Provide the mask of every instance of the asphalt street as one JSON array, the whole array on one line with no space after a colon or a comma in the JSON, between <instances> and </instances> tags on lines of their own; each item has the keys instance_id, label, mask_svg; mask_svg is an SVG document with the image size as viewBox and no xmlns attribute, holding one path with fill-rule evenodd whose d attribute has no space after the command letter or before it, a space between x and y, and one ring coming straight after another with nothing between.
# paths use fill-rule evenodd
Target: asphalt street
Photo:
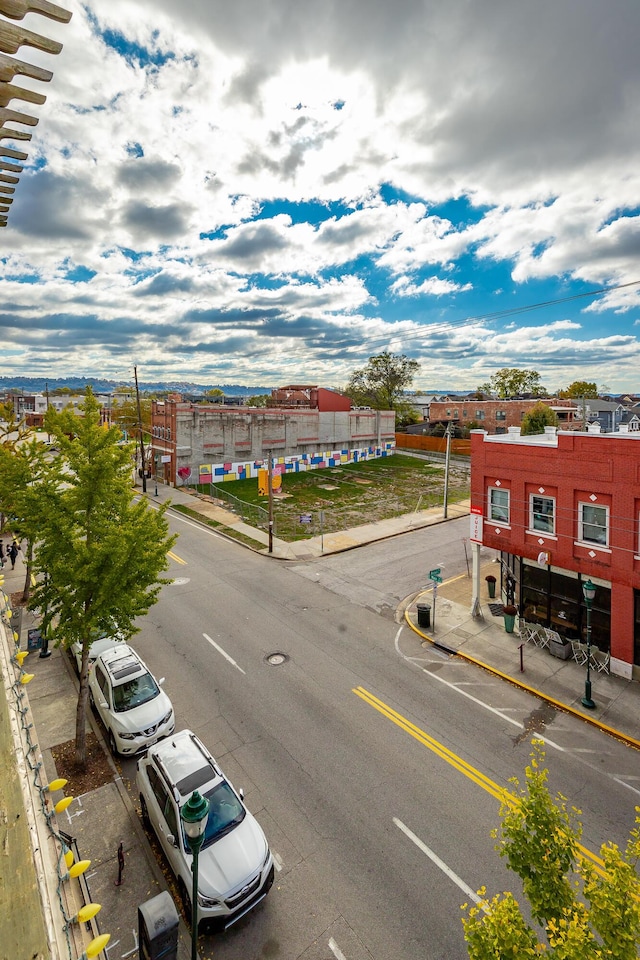
<instances>
[{"instance_id":1,"label":"asphalt street","mask_svg":"<svg viewBox=\"0 0 640 960\"><path fill-rule=\"evenodd\" d=\"M624 845L639 801L636 753L579 716L517 686L515 643L489 622L468 622L464 520L437 524L339 554L285 562L248 550L198 523L170 511L170 524L181 535L170 555L171 580L132 641L174 701L178 726L194 729L208 745L265 829L277 863L276 883L265 903L225 934L206 932L198 940L202 959L235 957L328 960L407 960L419 957L466 958L459 904L472 900L481 884L493 892L514 887L489 833L498 823L498 797L514 775L522 777L533 736L544 736L551 788L583 810L585 846L594 853L606 839ZM64 815L70 833L77 830L92 865L91 882L103 905L104 928L114 934L108 960L132 956L136 906L172 880L136 816L135 761L120 761L121 779L76 800ZM73 675L58 652L49 660L35 660L31 693L41 749L73 735ZM513 676L514 683L478 667L473 657L452 655L425 638L408 616L426 586L424 573L435 562L447 574L438 599L439 635L446 643L490 655ZM575 664L561 664L540 651L527 651L527 680L545 683L568 705L578 694L583 677ZM633 686L606 677L594 686L602 714ZM114 887L115 849L123 837L126 851L125 886ZM183 954L188 935L181 925Z\"/></svg>"},{"instance_id":2,"label":"asphalt street","mask_svg":"<svg viewBox=\"0 0 640 960\"><path fill-rule=\"evenodd\" d=\"M180 539L174 549L176 580L147 618L135 643L157 674L168 676L166 687L177 708L178 724L195 728L236 784L244 787L249 805L267 831L280 867L270 900L251 921L224 936L204 938L213 957L259 956L259 944L287 944L284 956L326 957L330 939L349 958L466 957L460 922L460 904L468 898L422 849L427 848L470 888L502 889L514 885L494 852L490 831L497 823L497 801L379 711L356 690L372 695L451 754L501 785L523 773L529 754L538 706L525 694L435 652L425 655L412 634L384 610L398 604L405 578L411 594L424 583L425 556L434 556L457 571L465 565L460 523L448 524L310 563L284 566L243 550L216 535L175 520ZM585 811L585 837L597 847L608 838L624 844L637 797L614 776L636 763L623 746L606 744L607 770L603 770L603 735L560 713L550 718L550 783ZM335 936L339 925L351 950ZM376 602L361 589L370 583ZM426 669L415 669L419 654Z\"/></svg>"}]
</instances>

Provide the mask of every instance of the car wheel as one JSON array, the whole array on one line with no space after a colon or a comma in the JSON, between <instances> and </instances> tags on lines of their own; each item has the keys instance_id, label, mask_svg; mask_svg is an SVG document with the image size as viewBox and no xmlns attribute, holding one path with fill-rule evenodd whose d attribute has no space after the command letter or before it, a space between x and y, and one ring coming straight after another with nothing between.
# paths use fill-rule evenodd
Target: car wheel
<instances>
[{"instance_id":1,"label":"car wheel","mask_svg":"<svg viewBox=\"0 0 640 960\"><path fill-rule=\"evenodd\" d=\"M192 921L191 899L184 883L181 879L179 882L179 892L183 907L186 921L190 925Z\"/></svg>"},{"instance_id":2,"label":"car wheel","mask_svg":"<svg viewBox=\"0 0 640 960\"><path fill-rule=\"evenodd\" d=\"M110 750L116 758L118 756L118 752L114 735L112 731L109 731L109 735L108 737Z\"/></svg>"},{"instance_id":3,"label":"car wheel","mask_svg":"<svg viewBox=\"0 0 640 960\"><path fill-rule=\"evenodd\" d=\"M141 818L145 827L150 831L152 830L151 820L150 819L146 802L143 796L140 794Z\"/></svg>"}]
</instances>

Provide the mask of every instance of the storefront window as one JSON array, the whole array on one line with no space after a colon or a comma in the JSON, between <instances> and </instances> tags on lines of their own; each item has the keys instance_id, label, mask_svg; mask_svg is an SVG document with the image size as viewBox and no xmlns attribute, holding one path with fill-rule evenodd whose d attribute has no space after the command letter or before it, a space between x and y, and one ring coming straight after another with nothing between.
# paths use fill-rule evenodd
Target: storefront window
<instances>
[{"instance_id":1,"label":"storefront window","mask_svg":"<svg viewBox=\"0 0 640 960\"><path fill-rule=\"evenodd\" d=\"M563 573L533 564L524 559L522 567L521 604L522 615L525 620L542 624L551 628L568 639L581 637L586 641L586 611L581 580L577 574ZM610 586L596 584L596 592L591 611L592 643L606 653L610 648Z\"/></svg>"}]
</instances>

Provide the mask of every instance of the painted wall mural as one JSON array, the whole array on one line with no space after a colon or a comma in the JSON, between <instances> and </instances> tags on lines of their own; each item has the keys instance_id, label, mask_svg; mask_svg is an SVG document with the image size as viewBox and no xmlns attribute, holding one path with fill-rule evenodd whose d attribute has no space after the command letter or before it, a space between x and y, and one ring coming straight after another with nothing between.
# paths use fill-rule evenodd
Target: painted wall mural
<instances>
[{"instance_id":1,"label":"painted wall mural","mask_svg":"<svg viewBox=\"0 0 640 960\"><path fill-rule=\"evenodd\" d=\"M330 468L388 456L395 452L395 441L389 441L380 446L369 446L362 448L333 450L316 453L306 453L294 456L273 457L273 474L287 474L323 468ZM266 459L257 459L253 461L237 461L215 464L199 465L197 483L202 484L219 483L244 479L257 478L259 470L265 469ZM192 474L191 481L195 479Z\"/></svg>"}]
</instances>

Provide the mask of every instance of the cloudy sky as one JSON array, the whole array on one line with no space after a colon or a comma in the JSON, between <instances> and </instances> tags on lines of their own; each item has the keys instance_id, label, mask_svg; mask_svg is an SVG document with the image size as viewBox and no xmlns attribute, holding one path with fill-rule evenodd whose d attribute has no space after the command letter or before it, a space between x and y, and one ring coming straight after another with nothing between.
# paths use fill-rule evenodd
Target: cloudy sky
<instances>
[{"instance_id":1,"label":"cloudy sky","mask_svg":"<svg viewBox=\"0 0 640 960\"><path fill-rule=\"evenodd\" d=\"M417 389L472 389L504 365L537 369L550 391L583 378L617 391L640 391L640 171L640 3L636 0L257 0L89 0L83 5L61 1L74 15L66 26L29 13L20 25L65 43L56 57L22 46L15 57L54 70L51 84L17 76L13 82L48 95L42 107L13 101L10 106L41 118L29 145L4 139L1 144L30 151L0 243L0 373L58 377L71 373L128 380L136 363L140 379L269 385L297 382L339 386L370 356L387 349L421 361Z\"/></svg>"}]
</instances>

